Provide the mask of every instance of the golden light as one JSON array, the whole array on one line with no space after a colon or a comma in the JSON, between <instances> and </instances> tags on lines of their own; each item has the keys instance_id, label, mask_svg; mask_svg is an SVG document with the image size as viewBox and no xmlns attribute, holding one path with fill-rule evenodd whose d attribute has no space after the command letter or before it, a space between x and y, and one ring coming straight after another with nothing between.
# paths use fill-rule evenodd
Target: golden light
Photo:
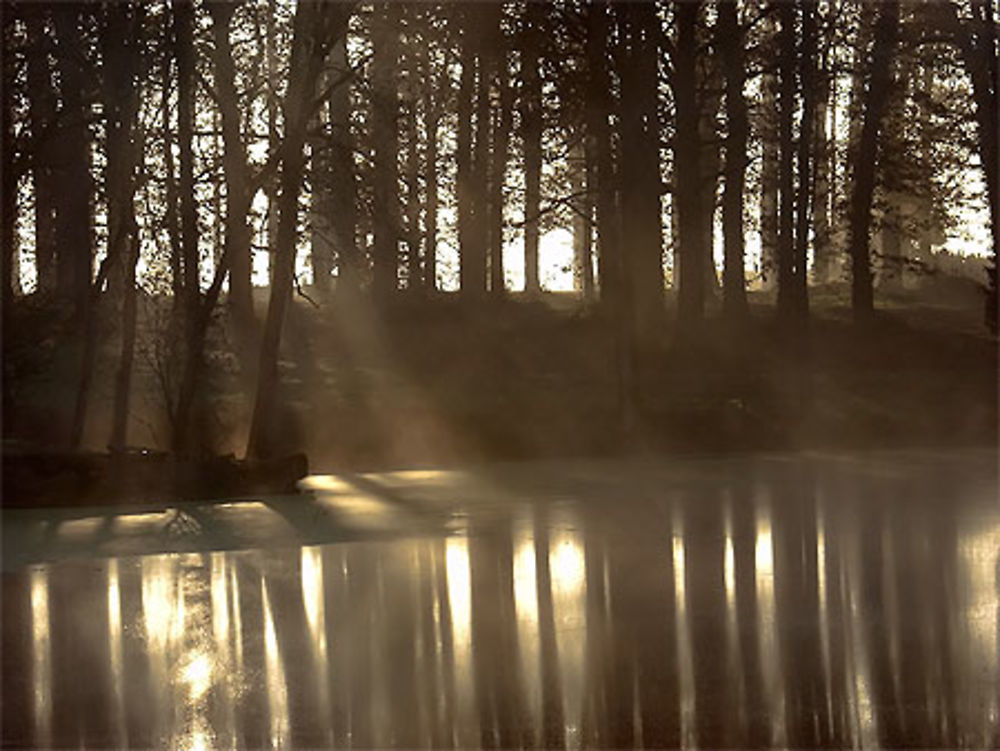
<instances>
[{"instance_id":1,"label":"golden light","mask_svg":"<svg viewBox=\"0 0 1000 751\"><path fill-rule=\"evenodd\" d=\"M52 683L48 570L43 567L36 567L30 571L30 600L32 619L32 661L33 701L35 736L40 745L47 745L49 741L52 705Z\"/></svg>"},{"instance_id":2,"label":"golden light","mask_svg":"<svg viewBox=\"0 0 1000 751\"><path fill-rule=\"evenodd\" d=\"M186 685L189 699L194 702L202 698L211 687L213 676L213 661L209 654L201 652L189 656L187 661L181 669L180 674L181 681Z\"/></svg>"}]
</instances>

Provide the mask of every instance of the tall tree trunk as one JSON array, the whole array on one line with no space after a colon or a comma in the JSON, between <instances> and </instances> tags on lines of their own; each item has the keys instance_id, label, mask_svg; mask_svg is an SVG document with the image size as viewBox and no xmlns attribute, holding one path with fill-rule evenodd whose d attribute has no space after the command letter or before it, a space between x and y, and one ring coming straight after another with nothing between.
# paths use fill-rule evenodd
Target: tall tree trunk
<instances>
[{"instance_id":1,"label":"tall tree trunk","mask_svg":"<svg viewBox=\"0 0 1000 751\"><path fill-rule=\"evenodd\" d=\"M250 285L251 261L251 231L248 219L252 198L247 155L240 127L241 120L235 81L236 74L230 37L230 25L235 6L227 2L212 2L207 5L211 16L214 43L212 55L215 81L218 93L223 143L223 168L226 190L226 203L223 246L223 255L228 255L230 281L229 302L236 321L243 327L249 326L253 320L252 290ZM202 357L201 352L189 353L189 356Z\"/></svg>"},{"instance_id":2,"label":"tall tree trunk","mask_svg":"<svg viewBox=\"0 0 1000 751\"><path fill-rule=\"evenodd\" d=\"M676 212L680 262L678 301L678 313L680 324L685 327L699 322L704 318L705 264L708 254L704 246L704 236L699 218L701 212L699 184L702 174L699 129L699 107L696 87L697 73L697 26L701 2L683 2L676 6L677 39L674 69L674 82L676 117L676 130L674 138L674 200Z\"/></svg>"},{"instance_id":3,"label":"tall tree trunk","mask_svg":"<svg viewBox=\"0 0 1000 751\"><path fill-rule=\"evenodd\" d=\"M440 130L441 109L450 96L447 71L436 74L436 91L428 87L424 93L425 133L426 141L424 155L425 199L424 214L424 226L425 234L424 243L425 253L423 269L425 289L432 292L436 290L437 280L437 232L439 197L438 163L439 159L438 141Z\"/></svg>"},{"instance_id":4,"label":"tall tree trunk","mask_svg":"<svg viewBox=\"0 0 1000 751\"><path fill-rule=\"evenodd\" d=\"M610 121L613 108L609 71L611 60L609 48L610 24L610 9L607 2L600 1L588 6L586 51L587 59L587 106L586 110L588 137L594 142L597 186L597 228L601 301L610 309L614 323L615 365L618 409L622 433L627 436L634 430L637 420L637 391L634 342L629 317L627 313L630 294L629 279L625 272L622 245L621 219L617 199L619 183L615 168Z\"/></svg>"},{"instance_id":5,"label":"tall tree trunk","mask_svg":"<svg viewBox=\"0 0 1000 751\"><path fill-rule=\"evenodd\" d=\"M170 248L171 289L173 296L173 307L175 312L179 311L183 296L183 282L182 271L183 265L179 218L179 199L174 154L174 137L170 101L173 43L165 45L161 63L161 100L162 154L165 182L165 220Z\"/></svg>"},{"instance_id":6,"label":"tall tree trunk","mask_svg":"<svg viewBox=\"0 0 1000 751\"><path fill-rule=\"evenodd\" d=\"M525 292L529 295L537 294L540 289L539 274L539 250L540 230L539 226L543 120L542 109L542 90L540 74L541 54L539 37L539 23L546 7L539 3L528 3L526 13L526 27L522 33L521 64L522 91L521 96L521 119L524 156L525 193L524 206L525 236Z\"/></svg>"},{"instance_id":7,"label":"tall tree trunk","mask_svg":"<svg viewBox=\"0 0 1000 751\"><path fill-rule=\"evenodd\" d=\"M331 56L337 83L330 94L331 138L329 160L332 179L330 201L330 214L326 220L332 232L332 240L337 260L338 285L356 291L360 288L360 278L363 261L356 242L357 214L357 179L354 158L354 141L350 119L351 111L350 94L351 68L345 36L334 44Z\"/></svg>"},{"instance_id":8,"label":"tall tree trunk","mask_svg":"<svg viewBox=\"0 0 1000 751\"><path fill-rule=\"evenodd\" d=\"M460 36L461 73L456 106L458 118L456 138L456 191L460 276L460 288L463 294L468 294L472 279L467 279L474 248L474 234L475 220L473 214L475 204L472 195L473 188L472 163L472 140L473 99L475 84L475 52L467 17L469 9L456 7L455 12L459 20Z\"/></svg>"},{"instance_id":9,"label":"tall tree trunk","mask_svg":"<svg viewBox=\"0 0 1000 751\"><path fill-rule=\"evenodd\" d=\"M832 278L833 252L830 225L830 217L831 177L833 169L833 147L827 128L828 114L836 111L836 100L831 93L831 74L828 64L825 64L820 76L812 134L816 164L815 171L815 186L813 212L814 220L814 258L813 271L816 284L827 284Z\"/></svg>"},{"instance_id":10,"label":"tall tree trunk","mask_svg":"<svg viewBox=\"0 0 1000 751\"><path fill-rule=\"evenodd\" d=\"M779 120L778 127L779 161L778 179L779 185L779 215L777 261L778 281L777 302L778 316L785 320L794 319L796 310L795 299L794 241L795 215L793 122L796 106L796 53L795 6L790 2L778 3L779 34L778 39L779 95Z\"/></svg>"},{"instance_id":11,"label":"tall tree trunk","mask_svg":"<svg viewBox=\"0 0 1000 751\"><path fill-rule=\"evenodd\" d=\"M126 445L137 318L137 295L135 274L139 253L139 240L134 208L135 174L140 158L141 134L136 132L139 101L140 32L143 24L139 8L130 9L126 4L109 7L105 26L102 30L103 76L103 104L107 137L106 158L106 191L108 207L108 256L120 256L121 308L121 336L118 368L115 377L110 445L113 450L122 450Z\"/></svg>"},{"instance_id":12,"label":"tall tree trunk","mask_svg":"<svg viewBox=\"0 0 1000 751\"><path fill-rule=\"evenodd\" d=\"M20 173L15 163L15 156L14 55L7 54L0 57L0 71L6 84L0 88L0 116L2 128L2 143L0 147L0 245L2 249L2 287L0 291L0 315L5 325L10 325L11 320L12 298L19 290L15 288L15 268L19 261L15 218L18 210L17 189ZM8 371L10 359L5 356L1 358L3 371L0 375L0 387L2 391L2 402L0 406L7 427L13 424L13 412L14 402L12 386ZM16 14L9 4L0 4L0 42L6 47L10 42ZM4 336L4 344L9 340Z\"/></svg>"},{"instance_id":13,"label":"tall tree trunk","mask_svg":"<svg viewBox=\"0 0 1000 751\"><path fill-rule=\"evenodd\" d=\"M628 51L620 70L621 78L622 195L621 205L626 265L626 273L630 274L636 342L646 348L656 339L663 326L664 296L660 199L659 134L656 87L657 75L657 41L659 34L659 22L655 7L645 2L620 6L627 31Z\"/></svg>"},{"instance_id":14,"label":"tall tree trunk","mask_svg":"<svg viewBox=\"0 0 1000 751\"><path fill-rule=\"evenodd\" d=\"M593 143L594 170L596 174L596 217L598 248L598 277L602 301L611 302L615 295L616 284L622 277L616 270L620 260L620 219L617 207L617 186L611 130L609 121L613 108L609 73L610 59L608 47L609 21L607 2L598 2L588 8L586 49L588 74L586 114L588 137Z\"/></svg>"},{"instance_id":15,"label":"tall tree trunk","mask_svg":"<svg viewBox=\"0 0 1000 751\"><path fill-rule=\"evenodd\" d=\"M779 158L777 102L778 98L778 77L774 68L768 64L762 77L762 101L760 125L760 136L762 153L760 211L761 265L762 282L765 289L773 290L777 283L778 255L778 204ZM765 44L768 51L773 51L776 47L775 23L768 17L764 23L768 34Z\"/></svg>"},{"instance_id":16,"label":"tall tree trunk","mask_svg":"<svg viewBox=\"0 0 1000 751\"><path fill-rule=\"evenodd\" d=\"M856 154L853 160L854 170L850 202L850 253L852 265L852 307L855 320L862 323L869 321L874 313L874 305L870 256L870 234L871 214L880 127L889 84L891 59L894 53L898 34L899 0L889 0L880 7L875 26L870 65L867 73L868 85L864 92L863 121Z\"/></svg>"},{"instance_id":17,"label":"tall tree trunk","mask_svg":"<svg viewBox=\"0 0 1000 751\"><path fill-rule=\"evenodd\" d=\"M494 295L502 295L505 290L504 260L503 256L504 242L504 192L510 133L513 125L513 90L510 85L506 43L505 39L501 44L497 56L497 85L499 89L499 106L495 116L495 125L493 129L493 143L490 166L490 253L490 289ZM502 30L498 29L497 34L503 34Z\"/></svg>"},{"instance_id":18,"label":"tall tree trunk","mask_svg":"<svg viewBox=\"0 0 1000 751\"><path fill-rule=\"evenodd\" d=\"M399 191L399 97L396 77L399 63L398 16L400 7L390 2L376 4L376 13L372 23L372 134L374 171L373 182L374 204L373 231L373 289L376 300L385 303L397 289L398 263L398 242L401 235L401 225Z\"/></svg>"},{"instance_id":19,"label":"tall tree trunk","mask_svg":"<svg viewBox=\"0 0 1000 751\"><path fill-rule=\"evenodd\" d=\"M747 144L749 127L746 101L743 92L745 69L743 32L739 25L736 0L728 0L720 3L718 13L718 39L721 49L725 71L725 89L727 128L725 143L725 183L723 201L723 236L724 246L723 299L724 313L731 318L745 318L747 308L744 269L743 206Z\"/></svg>"},{"instance_id":20,"label":"tall tree trunk","mask_svg":"<svg viewBox=\"0 0 1000 751\"><path fill-rule=\"evenodd\" d=\"M592 159L588 158L588 139L585 135L581 140L573 145L570 157L570 188L574 197L572 205L573 211L572 219L574 262L574 288L581 293L582 300L589 301L593 296L593 274L592 261L593 203L590 192L592 180L596 177Z\"/></svg>"},{"instance_id":21,"label":"tall tree trunk","mask_svg":"<svg viewBox=\"0 0 1000 751\"><path fill-rule=\"evenodd\" d=\"M298 203L305 163L304 150L306 130L311 114L313 97L319 73L332 43L344 35L351 7L346 5L328 4L314 0L302 0L296 5L288 86L285 102L286 128L282 148L280 184L281 191L278 230L278 245L274 277L262 337L253 412L248 441L247 456L259 458L273 454L277 448L271 434L279 385L277 365L282 327L291 297L294 272Z\"/></svg>"},{"instance_id":22,"label":"tall tree trunk","mask_svg":"<svg viewBox=\"0 0 1000 751\"><path fill-rule=\"evenodd\" d=\"M472 254L462 258L463 292L472 292L475 297L481 296L487 289L487 265L491 252L489 244L491 238L489 208L489 185L491 165L491 111L490 94L495 68L495 51L492 34L499 24L493 22L493 17L499 10L500 5L492 3L479 12L484 16L475 21L477 44L477 82L475 102L475 140L473 151L472 184L471 197L475 204L472 214L474 222Z\"/></svg>"},{"instance_id":23,"label":"tall tree trunk","mask_svg":"<svg viewBox=\"0 0 1000 751\"><path fill-rule=\"evenodd\" d=\"M796 202L795 244L792 260L792 304L797 318L805 318L808 313L808 285L807 250L809 234L812 191L811 168L814 141L811 135L815 117L815 63L816 47L815 0L801 0L802 34L800 53L798 57L802 92L802 105L797 152L798 174L798 189Z\"/></svg>"},{"instance_id":24,"label":"tall tree trunk","mask_svg":"<svg viewBox=\"0 0 1000 751\"><path fill-rule=\"evenodd\" d=\"M953 2L941 3L940 10L945 13L946 28L951 29L972 82L979 141L980 160L986 180L993 250L993 254L988 271L988 292L986 300L986 323L993 333L997 333L998 315L998 286L1000 282L1000 148L998 144L1000 125L1000 62L997 49L1000 20L994 17L994 4L988 0L971 0L972 20L958 21Z\"/></svg>"},{"instance_id":25,"label":"tall tree trunk","mask_svg":"<svg viewBox=\"0 0 1000 751\"><path fill-rule=\"evenodd\" d=\"M32 167L35 226L35 255L38 290L44 292L52 292L56 284L56 205L58 192L56 166L57 125L56 120L56 98L49 59L52 41L47 31L48 17L48 4L35 4L27 8L25 14L28 34L27 75L32 151Z\"/></svg>"}]
</instances>

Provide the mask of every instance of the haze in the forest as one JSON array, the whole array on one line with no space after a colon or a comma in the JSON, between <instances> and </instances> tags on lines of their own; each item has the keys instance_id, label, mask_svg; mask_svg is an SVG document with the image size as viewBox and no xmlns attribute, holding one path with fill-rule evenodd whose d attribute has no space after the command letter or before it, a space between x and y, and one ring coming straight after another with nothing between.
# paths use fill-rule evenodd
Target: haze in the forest
<instances>
[{"instance_id":1,"label":"haze in the forest","mask_svg":"<svg viewBox=\"0 0 1000 751\"><path fill-rule=\"evenodd\" d=\"M304 451L320 468L400 467L554 455L950 443L995 443L998 210L998 3L994 0L728 2L283 2L279 1L8 2L2 6L3 451L150 448L182 456L232 453L260 460Z\"/></svg>"}]
</instances>

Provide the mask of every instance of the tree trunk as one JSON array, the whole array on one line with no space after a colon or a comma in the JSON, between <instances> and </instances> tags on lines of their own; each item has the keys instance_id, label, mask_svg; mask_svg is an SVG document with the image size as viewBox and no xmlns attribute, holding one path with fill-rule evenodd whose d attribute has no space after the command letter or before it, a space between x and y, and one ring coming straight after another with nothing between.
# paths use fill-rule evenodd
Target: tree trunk
<instances>
[{"instance_id":1,"label":"tree trunk","mask_svg":"<svg viewBox=\"0 0 1000 751\"><path fill-rule=\"evenodd\" d=\"M812 192L811 169L813 140L811 136L815 118L815 84L814 60L816 53L815 32L815 9L814 0L801 0L802 36L800 53L798 57L802 92L802 108L799 132L797 159L798 165L798 189L796 201L795 245L792 260L792 304L796 318L803 319L808 315L808 277L807 258Z\"/></svg>"},{"instance_id":2,"label":"tree trunk","mask_svg":"<svg viewBox=\"0 0 1000 751\"><path fill-rule=\"evenodd\" d=\"M590 194L590 183L595 176L592 168L592 160L588 158L588 139L585 135L581 140L573 145L570 157L570 188L574 198L572 204L573 249L574 253L574 287L585 301L591 300L593 295L592 241L593 224L592 220L593 204Z\"/></svg>"},{"instance_id":3,"label":"tree trunk","mask_svg":"<svg viewBox=\"0 0 1000 751\"><path fill-rule=\"evenodd\" d=\"M725 87L727 130L725 142L725 183L723 201L723 238L724 244L723 305L726 316L733 319L743 318L748 314L744 270L743 210L743 193L745 178L747 144L749 127L746 101L743 94L745 71L742 30L738 24L736 0L729 0L719 4L718 31L725 72Z\"/></svg>"},{"instance_id":4,"label":"tree trunk","mask_svg":"<svg viewBox=\"0 0 1000 751\"><path fill-rule=\"evenodd\" d=\"M434 292L437 285L437 231L439 196L438 165L438 142L442 107L449 97L449 79L446 70L436 76L437 89L433 92L429 86L424 93L424 104L426 136L424 159L425 195L424 220L425 237L424 242L425 253L423 269L424 275L423 283L426 290Z\"/></svg>"},{"instance_id":5,"label":"tree trunk","mask_svg":"<svg viewBox=\"0 0 1000 751\"><path fill-rule=\"evenodd\" d=\"M830 209L832 161L833 149L827 129L827 114L836 110L836 98L831 96L831 75L828 66L824 65L824 70L820 72L820 84L817 91L817 98L813 129L813 147L816 161L815 176L815 187L813 211L814 221L814 259L813 270L815 282L819 284L827 284L832 280L833 252L830 228Z\"/></svg>"},{"instance_id":6,"label":"tree trunk","mask_svg":"<svg viewBox=\"0 0 1000 751\"><path fill-rule=\"evenodd\" d=\"M278 244L274 276L262 338L253 411L248 441L247 455L256 459L271 455L277 450L272 433L278 386L278 357L282 327L291 297L294 271L299 192L304 171L304 149L307 124L311 116L312 100L318 76L331 44L345 33L350 6L306 0L301 0L296 6L288 87L285 102L286 129L282 147L278 233Z\"/></svg>"},{"instance_id":7,"label":"tree trunk","mask_svg":"<svg viewBox=\"0 0 1000 751\"><path fill-rule=\"evenodd\" d=\"M708 254L704 246L704 236L699 219L701 211L699 186L701 177L701 147L699 133L699 110L696 87L697 73L697 25L700 8L700 2L683 2L676 6L677 37L674 82L676 117L676 130L674 138L674 202L676 209L680 262L678 299L678 315L681 326L696 324L704 318L705 264Z\"/></svg>"},{"instance_id":8,"label":"tree trunk","mask_svg":"<svg viewBox=\"0 0 1000 751\"><path fill-rule=\"evenodd\" d=\"M491 153L490 197L489 201L490 211L490 288L495 297L505 293L505 281L503 251L504 247L504 192L508 154L509 138L513 123L513 90L510 85L506 41L501 43L497 58L497 84L500 96L498 111L495 116L497 122L493 128L493 146ZM497 35L502 34L498 24Z\"/></svg>"},{"instance_id":9,"label":"tree trunk","mask_svg":"<svg viewBox=\"0 0 1000 751\"><path fill-rule=\"evenodd\" d=\"M337 261L337 285L356 291L360 288L360 279L363 261L356 242L357 214L357 180L354 159L354 142L350 119L351 112L350 93L351 70L346 41L344 37L334 45L331 55L334 68L333 73L339 82L332 91L330 100L331 140L329 146L329 165L332 179L330 187L330 214L327 218L327 223L332 232L332 242Z\"/></svg>"},{"instance_id":10,"label":"tree trunk","mask_svg":"<svg viewBox=\"0 0 1000 751\"><path fill-rule=\"evenodd\" d=\"M487 289L487 264L493 250L488 246L491 239L489 208L491 157L491 115L490 94L495 68L495 52L492 36L499 23L493 24L493 15L500 8L497 3L489 3L487 11L479 11L484 17L475 21L477 44L477 82L475 108L475 140L473 151L472 184L471 196L475 204L472 214L474 221L472 255L462 258L463 291L472 291L474 297L480 297Z\"/></svg>"},{"instance_id":11,"label":"tree trunk","mask_svg":"<svg viewBox=\"0 0 1000 751\"><path fill-rule=\"evenodd\" d=\"M2 248L2 288L0 292L0 317L10 326L12 297L20 291L15 286L15 269L19 261L18 245L15 222L18 207L17 194L19 171L15 165L14 98L14 55L7 54L0 58L3 80L7 83L0 88L2 128L2 144L0 148L0 218L0 244ZM3 371L0 375L0 387L2 391L2 402L0 406L7 427L13 424L13 408L15 404L11 382L7 372L10 361L5 355L2 359ZM9 42L14 26L15 14L10 5L0 4L0 41L5 47Z\"/></svg>"},{"instance_id":12,"label":"tree trunk","mask_svg":"<svg viewBox=\"0 0 1000 751\"><path fill-rule=\"evenodd\" d=\"M235 81L236 74L230 38L230 25L235 6L227 2L214 2L207 5L211 16L214 40L213 59L214 76L218 93L223 143L223 167L226 190L226 208L224 228L223 255L228 254L230 281L229 302L236 321L245 328L254 320L251 282L251 232L248 220L252 196L246 150L241 133L240 124L241 120ZM189 354L200 358L201 352Z\"/></svg>"},{"instance_id":13,"label":"tree trunk","mask_svg":"<svg viewBox=\"0 0 1000 751\"><path fill-rule=\"evenodd\" d=\"M475 83L475 59L473 42L468 38L470 33L466 20L467 9L455 10L458 15L462 37L460 42L461 68L457 105L458 118L456 140L456 193L459 248L460 288L463 294L469 294L472 281L468 276L475 243L474 235L475 219L473 215L474 203L472 196L473 185L472 170L472 139L473 99Z\"/></svg>"},{"instance_id":14,"label":"tree trunk","mask_svg":"<svg viewBox=\"0 0 1000 751\"><path fill-rule=\"evenodd\" d=\"M869 321L874 313L874 306L869 244L870 240L871 209L874 186L879 134L890 77L890 63L895 49L898 32L899 0L889 0L880 7L874 31L871 60L867 77L868 85L864 94L863 121L854 160L854 172L850 203L850 253L852 264L852 307L855 320L861 323Z\"/></svg>"},{"instance_id":15,"label":"tree trunk","mask_svg":"<svg viewBox=\"0 0 1000 751\"><path fill-rule=\"evenodd\" d=\"M399 64L398 16L399 6L387 1L376 5L376 13L372 23L372 136L374 169L373 182L374 204L373 231L373 289L376 300L385 303L397 289L398 263L398 242L401 235L398 156L399 150L399 97L396 77Z\"/></svg>"},{"instance_id":16,"label":"tree trunk","mask_svg":"<svg viewBox=\"0 0 1000 751\"><path fill-rule=\"evenodd\" d=\"M525 292L529 295L537 294L540 290L539 271L539 251L540 231L539 224L542 157L542 91L540 73L539 23L546 7L539 3L528 3L526 13L526 27L522 33L521 66L522 89L521 100L521 119L524 156L525 192L524 207L525 235Z\"/></svg>"},{"instance_id":17,"label":"tree trunk","mask_svg":"<svg viewBox=\"0 0 1000 751\"><path fill-rule=\"evenodd\" d=\"M659 133L656 96L658 19L654 5L639 3L621 6L628 36L628 53L621 68L622 186L621 205L626 267L626 273L630 274L636 342L647 348L656 338L663 327L664 298L660 204Z\"/></svg>"},{"instance_id":18,"label":"tree trunk","mask_svg":"<svg viewBox=\"0 0 1000 751\"><path fill-rule=\"evenodd\" d=\"M56 287L56 206L58 190L56 168L57 125L56 120L56 93L53 86L49 55L52 44L46 29L48 19L47 3L27 7L25 15L28 33L27 74L31 134L32 168L35 223L35 255L38 291L51 293Z\"/></svg>"},{"instance_id":19,"label":"tree trunk","mask_svg":"<svg viewBox=\"0 0 1000 751\"><path fill-rule=\"evenodd\" d=\"M119 265L122 301L121 336L119 362L115 378L110 446L112 450L121 450L127 445L127 427L136 334L137 310L135 271L139 253L138 228L134 212L135 176L143 135L136 132L139 103L139 48L142 18L138 9L130 10L128 6L118 5L109 9L101 40L104 63L103 80L103 105L107 137L106 156L106 190L108 209L108 255L122 257Z\"/></svg>"},{"instance_id":20,"label":"tree trunk","mask_svg":"<svg viewBox=\"0 0 1000 751\"><path fill-rule=\"evenodd\" d=\"M779 34L778 38L779 94L779 119L778 128L779 162L778 178L779 188L779 219L777 257L778 275L777 308L779 319L788 320L795 318L796 308L795 299L794 240L795 216L793 120L796 106L796 92L795 67L796 59L795 6L790 2L778 3Z\"/></svg>"},{"instance_id":21,"label":"tree trunk","mask_svg":"<svg viewBox=\"0 0 1000 751\"><path fill-rule=\"evenodd\" d=\"M760 127L760 135L762 152L760 214L761 260L761 277L764 289L773 290L777 284L778 255L778 207L779 155L777 117L778 79L774 68L768 65L762 77L762 101ZM768 32L767 49L771 52L776 45L773 21L769 18L765 21Z\"/></svg>"}]
</instances>

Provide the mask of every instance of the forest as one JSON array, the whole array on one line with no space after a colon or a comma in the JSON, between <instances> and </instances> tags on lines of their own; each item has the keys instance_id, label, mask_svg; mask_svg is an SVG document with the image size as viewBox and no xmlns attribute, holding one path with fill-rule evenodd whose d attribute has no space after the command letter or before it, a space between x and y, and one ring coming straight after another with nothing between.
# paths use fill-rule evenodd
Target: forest
<instances>
[{"instance_id":1,"label":"forest","mask_svg":"<svg viewBox=\"0 0 1000 751\"><path fill-rule=\"evenodd\" d=\"M918 444L996 444L997 254L1000 244L998 4L995 0L781 0L374 2L159 0L111 3L4 0L2 12L3 449L152 449L179 455L232 454L260 459L301 451L327 468L385 468L557 455L601 455L627 450L699 451Z\"/></svg>"}]
</instances>

